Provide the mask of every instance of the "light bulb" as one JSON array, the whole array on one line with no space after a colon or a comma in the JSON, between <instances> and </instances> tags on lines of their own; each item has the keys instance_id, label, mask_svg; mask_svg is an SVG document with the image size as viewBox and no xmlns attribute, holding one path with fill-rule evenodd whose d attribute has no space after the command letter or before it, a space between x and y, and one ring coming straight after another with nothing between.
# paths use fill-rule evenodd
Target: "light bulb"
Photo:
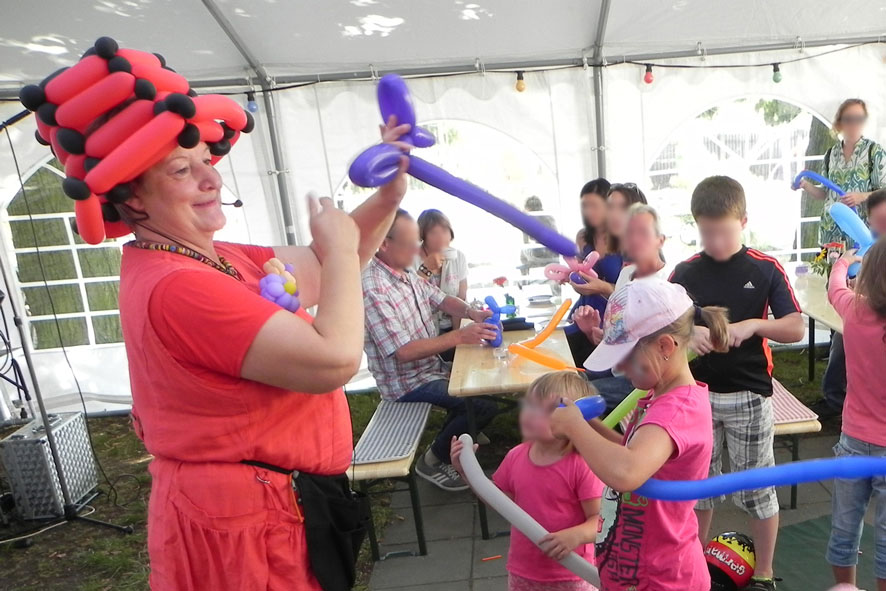
<instances>
[{"instance_id":1,"label":"light bulb","mask_svg":"<svg viewBox=\"0 0 886 591\"><path fill-rule=\"evenodd\" d=\"M259 109L258 103L256 101L254 92L248 92L246 96L247 96L247 110L252 113L256 113Z\"/></svg>"},{"instance_id":2,"label":"light bulb","mask_svg":"<svg viewBox=\"0 0 886 591\"><path fill-rule=\"evenodd\" d=\"M522 71L517 71L517 80L515 85L515 89L519 92L524 92L526 88L526 84L524 79L524 75Z\"/></svg>"},{"instance_id":3,"label":"light bulb","mask_svg":"<svg viewBox=\"0 0 886 591\"><path fill-rule=\"evenodd\" d=\"M779 64L773 64L773 72L772 79L774 83L780 83L782 80L782 75L780 71Z\"/></svg>"},{"instance_id":4,"label":"light bulb","mask_svg":"<svg viewBox=\"0 0 886 591\"><path fill-rule=\"evenodd\" d=\"M646 65L645 73L643 79L646 84L650 84L654 81L654 77L652 71L652 65Z\"/></svg>"}]
</instances>

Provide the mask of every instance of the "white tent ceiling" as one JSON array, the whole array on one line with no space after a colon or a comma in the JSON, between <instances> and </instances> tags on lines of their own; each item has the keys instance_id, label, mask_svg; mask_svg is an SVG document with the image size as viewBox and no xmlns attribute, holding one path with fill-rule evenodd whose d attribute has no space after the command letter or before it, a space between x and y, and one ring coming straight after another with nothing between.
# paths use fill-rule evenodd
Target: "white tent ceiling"
<instances>
[{"instance_id":1,"label":"white tent ceiling","mask_svg":"<svg viewBox=\"0 0 886 591\"><path fill-rule=\"evenodd\" d=\"M602 41L602 56L609 62L626 59L649 59L660 54L692 54L699 45L709 54L766 46L789 47L798 40L808 46L886 36L886 3L872 0L816 1L784 0L622 0L610 3L597 0L303 0L34 0L26 10L11 7L3 13L0 28L0 90L8 97L23 84L37 81L59 67L73 64L98 36L110 35L125 46L163 51L172 66L194 81L242 81L254 75L248 60L217 21L226 20L250 56L278 81L343 78L370 71L414 71L471 69L478 59L488 68L531 64L580 63L583 55L593 57L595 45Z\"/></svg>"}]
</instances>

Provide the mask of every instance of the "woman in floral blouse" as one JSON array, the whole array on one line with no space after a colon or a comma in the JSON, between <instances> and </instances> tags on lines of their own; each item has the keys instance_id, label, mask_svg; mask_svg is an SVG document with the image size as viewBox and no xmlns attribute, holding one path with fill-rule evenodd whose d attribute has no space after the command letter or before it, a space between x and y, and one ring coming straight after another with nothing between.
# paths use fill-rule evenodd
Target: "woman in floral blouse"
<instances>
[{"instance_id":1,"label":"woman in floral blouse","mask_svg":"<svg viewBox=\"0 0 886 591\"><path fill-rule=\"evenodd\" d=\"M883 187L886 176L886 151L876 142L861 135L868 116L867 106L862 99L846 99L838 109L833 125L834 129L843 139L828 149L824 157L822 174L844 190L847 194L841 198L833 191L804 180L801 185L810 195L825 202L820 224L819 237L820 244L843 242L850 248L854 242L839 229L828 212L829 206L838 201L856 209L863 220L867 220L866 200L873 191Z\"/></svg>"}]
</instances>

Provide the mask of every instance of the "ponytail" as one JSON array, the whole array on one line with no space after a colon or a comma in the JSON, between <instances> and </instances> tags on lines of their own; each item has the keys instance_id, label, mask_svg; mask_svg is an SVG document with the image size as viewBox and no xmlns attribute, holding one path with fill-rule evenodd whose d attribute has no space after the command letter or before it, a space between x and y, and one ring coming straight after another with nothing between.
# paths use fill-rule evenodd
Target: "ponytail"
<instances>
[{"instance_id":1,"label":"ponytail","mask_svg":"<svg viewBox=\"0 0 886 591\"><path fill-rule=\"evenodd\" d=\"M710 335L710 339L715 351L723 353L728 352L729 348L728 319L728 310L722 307L706 306L706 307L696 307L696 318L709 329Z\"/></svg>"}]
</instances>

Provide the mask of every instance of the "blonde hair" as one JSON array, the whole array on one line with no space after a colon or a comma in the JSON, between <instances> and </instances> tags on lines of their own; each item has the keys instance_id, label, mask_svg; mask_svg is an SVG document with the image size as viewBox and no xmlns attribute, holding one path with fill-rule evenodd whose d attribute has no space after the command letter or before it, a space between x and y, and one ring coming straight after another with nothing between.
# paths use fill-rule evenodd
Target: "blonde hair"
<instances>
[{"instance_id":1,"label":"blonde hair","mask_svg":"<svg viewBox=\"0 0 886 591\"><path fill-rule=\"evenodd\" d=\"M545 374L534 380L527 391L526 398L538 402L558 401L562 398L567 398L573 401L586 397L596 395L597 391L587 380L573 371L559 371Z\"/></svg>"},{"instance_id":2,"label":"blonde hair","mask_svg":"<svg viewBox=\"0 0 886 591\"><path fill-rule=\"evenodd\" d=\"M640 339L637 345L645 345L655 340L662 335L670 335L679 343L684 346L689 342L695 329L696 311L698 311L701 322L709 329L711 342L715 352L728 352L729 348L728 325L728 312L726 308L710 306L700 308L692 307L679 318L667 326L655 332Z\"/></svg>"}]
</instances>

